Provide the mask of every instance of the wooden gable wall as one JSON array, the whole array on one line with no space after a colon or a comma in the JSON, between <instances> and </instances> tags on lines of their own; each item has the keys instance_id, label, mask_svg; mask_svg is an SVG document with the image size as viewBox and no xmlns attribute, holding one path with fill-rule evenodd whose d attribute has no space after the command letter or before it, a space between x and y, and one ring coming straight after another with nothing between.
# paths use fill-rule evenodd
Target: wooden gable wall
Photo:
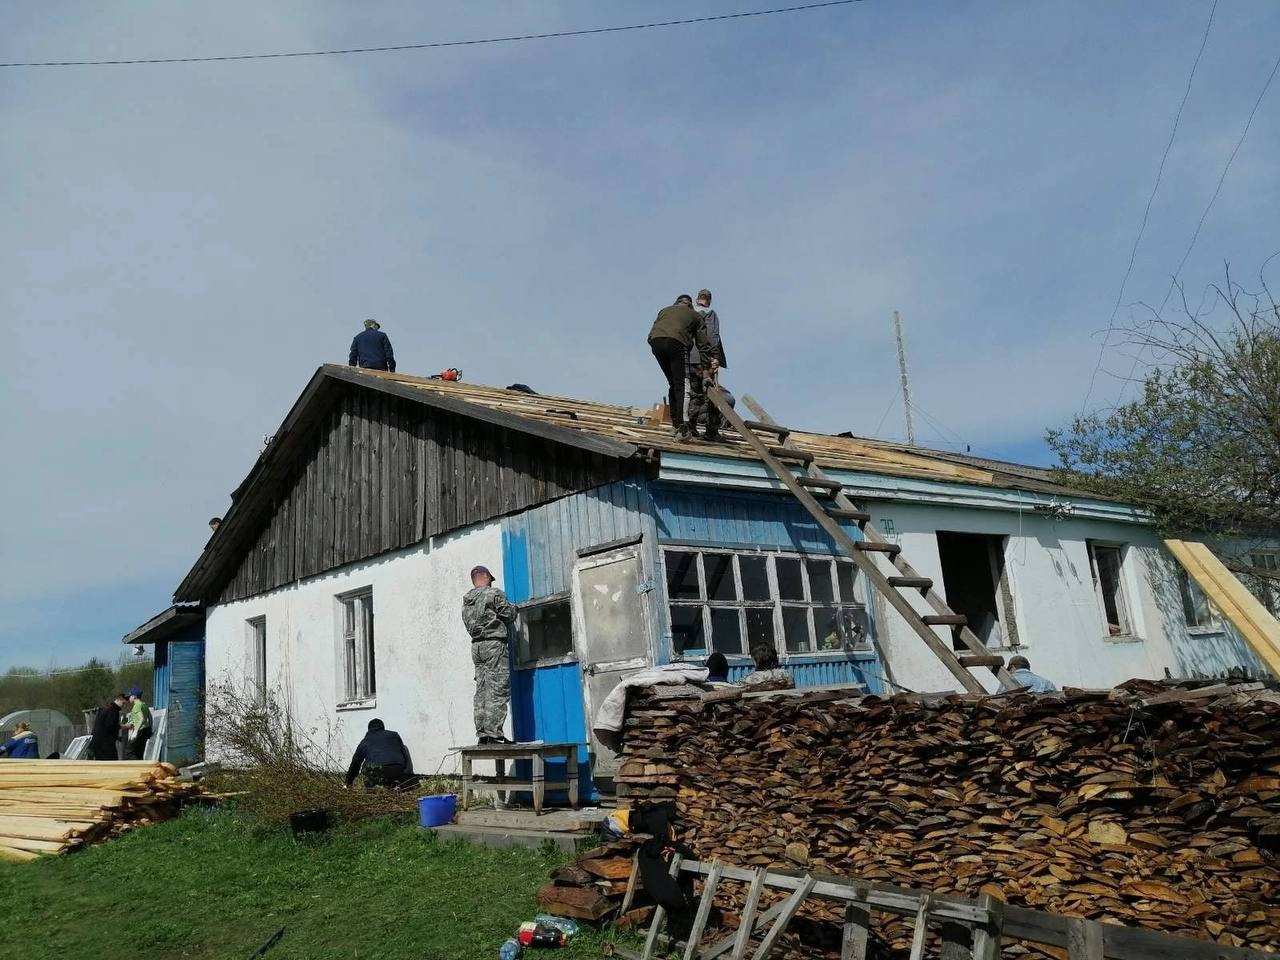
<instances>
[{"instance_id":1,"label":"wooden gable wall","mask_svg":"<svg viewBox=\"0 0 1280 960\"><path fill-rule=\"evenodd\" d=\"M347 386L319 421L252 543L231 576L211 592L219 603L242 599L339 566L417 543L428 537L507 514L575 492L611 482L636 471L636 464L436 409L384 393Z\"/></svg>"}]
</instances>

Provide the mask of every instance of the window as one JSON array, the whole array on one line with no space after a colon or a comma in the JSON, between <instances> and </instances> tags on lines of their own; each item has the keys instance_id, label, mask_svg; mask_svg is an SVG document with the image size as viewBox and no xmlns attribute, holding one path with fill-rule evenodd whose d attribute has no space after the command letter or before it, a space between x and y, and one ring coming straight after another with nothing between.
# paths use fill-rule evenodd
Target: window
<instances>
[{"instance_id":1,"label":"window","mask_svg":"<svg viewBox=\"0 0 1280 960\"><path fill-rule=\"evenodd\" d=\"M1089 541L1088 546L1091 569L1095 588L1104 616L1109 636L1132 636L1131 622L1123 580L1124 546Z\"/></svg>"},{"instance_id":2,"label":"window","mask_svg":"<svg viewBox=\"0 0 1280 960\"><path fill-rule=\"evenodd\" d=\"M246 620L249 649L249 666L251 687L258 697L265 700L267 692L266 620L264 615Z\"/></svg>"},{"instance_id":3,"label":"window","mask_svg":"<svg viewBox=\"0 0 1280 960\"><path fill-rule=\"evenodd\" d=\"M1217 619L1209 603L1208 599L1199 586L1190 576L1186 570L1179 567L1178 572L1178 581L1186 625L1191 628L1213 628L1217 626Z\"/></svg>"},{"instance_id":4,"label":"window","mask_svg":"<svg viewBox=\"0 0 1280 960\"><path fill-rule=\"evenodd\" d=\"M674 650L677 655L699 656L712 649L728 655L749 655L753 649L763 646L792 653L836 652L863 647L870 625L854 564L842 559L773 553L669 548L663 551Z\"/></svg>"},{"instance_id":5,"label":"window","mask_svg":"<svg viewBox=\"0 0 1280 960\"><path fill-rule=\"evenodd\" d=\"M341 631L340 639L341 699L346 703L370 699L375 696L376 690L373 601L371 590L339 596Z\"/></svg>"},{"instance_id":6,"label":"window","mask_svg":"<svg viewBox=\"0 0 1280 960\"><path fill-rule=\"evenodd\" d=\"M1280 581L1256 576L1252 579L1257 583L1257 592L1260 600L1273 616L1280 617ZM1251 565L1264 572L1280 575L1280 551L1255 551L1250 554Z\"/></svg>"},{"instance_id":7,"label":"window","mask_svg":"<svg viewBox=\"0 0 1280 960\"><path fill-rule=\"evenodd\" d=\"M574 652L570 601L567 593L520 606L517 635L518 651L518 662L522 664L563 661L573 657Z\"/></svg>"},{"instance_id":8,"label":"window","mask_svg":"<svg viewBox=\"0 0 1280 960\"><path fill-rule=\"evenodd\" d=\"M936 535L946 601L954 611L967 617L969 629L988 647L1017 646L1019 639L1014 617L1012 592L1004 560L1006 544L1006 536L961 532L938 531ZM958 650L967 650L957 631L953 637L953 646Z\"/></svg>"}]
</instances>

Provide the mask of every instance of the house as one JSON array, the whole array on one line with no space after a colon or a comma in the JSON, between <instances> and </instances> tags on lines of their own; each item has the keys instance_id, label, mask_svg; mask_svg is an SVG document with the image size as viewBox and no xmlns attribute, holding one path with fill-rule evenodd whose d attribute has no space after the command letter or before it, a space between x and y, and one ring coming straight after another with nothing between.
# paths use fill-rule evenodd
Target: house
<instances>
[{"instance_id":1,"label":"house","mask_svg":"<svg viewBox=\"0 0 1280 960\"><path fill-rule=\"evenodd\" d=\"M472 668L459 605L473 565L487 565L521 612L513 646L513 737L577 741L598 782L607 780L615 758L589 735L587 718L622 675L646 665L723 651L737 675L747 672L752 647L772 644L799 686L858 682L873 691L885 690L884 654L899 686L919 690L954 688L941 663L834 549L830 539L742 443L679 444L643 410L339 366L319 368L234 496L231 508L176 591L175 603L202 610L206 683L235 682L281 698L299 723L333 732L335 757L352 749L375 714L404 735L420 772L450 769L451 746L472 742ZM1249 649L1214 615L1138 509L1059 485L1041 469L845 436L792 433L793 441L843 484L996 652L1025 652L1037 671L1064 685L1104 687L1133 676L1181 675L1261 668ZM1266 562L1280 547L1272 540L1249 545Z\"/></svg>"}]
</instances>

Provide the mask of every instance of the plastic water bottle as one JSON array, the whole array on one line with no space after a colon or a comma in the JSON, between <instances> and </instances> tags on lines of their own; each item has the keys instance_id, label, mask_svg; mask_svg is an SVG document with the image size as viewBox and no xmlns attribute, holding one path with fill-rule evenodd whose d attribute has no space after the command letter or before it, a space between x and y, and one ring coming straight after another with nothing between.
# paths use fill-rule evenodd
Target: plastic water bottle
<instances>
[{"instance_id":1,"label":"plastic water bottle","mask_svg":"<svg viewBox=\"0 0 1280 960\"><path fill-rule=\"evenodd\" d=\"M522 946L536 949L557 948L565 946L567 938L563 931L558 928L532 922L521 923L516 939Z\"/></svg>"},{"instance_id":2,"label":"plastic water bottle","mask_svg":"<svg viewBox=\"0 0 1280 960\"><path fill-rule=\"evenodd\" d=\"M564 934L566 938L571 938L579 932L580 928L579 924L572 919L546 914L539 914L534 917L534 923L558 929Z\"/></svg>"},{"instance_id":3,"label":"plastic water bottle","mask_svg":"<svg viewBox=\"0 0 1280 960\"><path fill-rule=\"evenodd\" d=\"M514 938L509 938L501 947L499 953L499 960L516 960L521 956L523 949L519 942Z\"/></svg>"}]
</instances>

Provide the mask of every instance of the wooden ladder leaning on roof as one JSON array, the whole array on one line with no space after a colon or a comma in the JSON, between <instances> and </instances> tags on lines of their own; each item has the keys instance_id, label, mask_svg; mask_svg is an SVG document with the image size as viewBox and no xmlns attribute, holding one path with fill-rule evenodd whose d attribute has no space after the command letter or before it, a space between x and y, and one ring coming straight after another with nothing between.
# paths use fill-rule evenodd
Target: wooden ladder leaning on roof
<instances>
[{"instance_id":1,"label":"wooden ladder leaning on roof","mask_svg":"<svg viewBox=\"0 0 1280 960\"><path fill-rule=\"evenodd\" d=\"M986 667L1006 686L1018 685L1005 668L1003 658L992 653L968 626L966 616L956 613L933 588L933 581L917 572L902 556L901 547L887 540L871 523L870 514L856 506L843 492L843 485L822 471L813 455L792 445L789 429L776 424L759 405L745 399L759 420L743 421L717 385L708 387L708 396L725 418L833 540L838 548L851 559L969 693L982 694L986 690L970 670ZM922 616L902 591L917 590L935 613ZM958 653L933 630L935 626L951 626L954 638L966 649ZM857 523L864 537L856 541L841 527L841 521ZM878 555L895 570L887 576L877 563ZM825 504L817 499L815 493L824 496Z\"/></svg>"}]
</instances>

